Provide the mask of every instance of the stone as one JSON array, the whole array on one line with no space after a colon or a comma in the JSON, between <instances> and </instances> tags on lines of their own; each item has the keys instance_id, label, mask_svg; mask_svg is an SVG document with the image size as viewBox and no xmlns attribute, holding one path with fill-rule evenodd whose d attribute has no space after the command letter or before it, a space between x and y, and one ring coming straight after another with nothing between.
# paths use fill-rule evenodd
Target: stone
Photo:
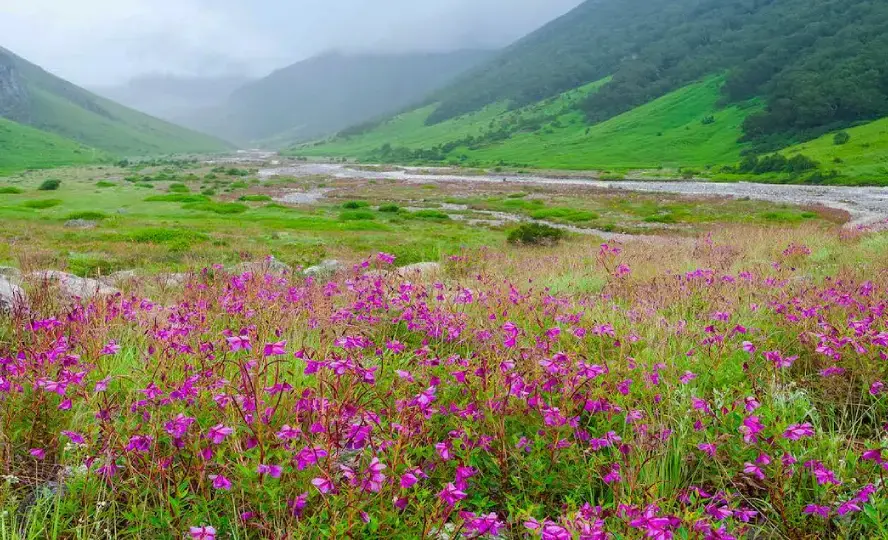
<instances>
[{"instance_id":1,"label":"stone","mask_svg":"<svg viewBox=\"0 0 888 540\"><path fill-rule=\"evenodd\" d=\"M420 262L402 267L398 269L398 275L402 277L418 277L437 274L441 272L442 268L440 264L435 262Z\"/></svg>"},{"instance_id":2,"label":"stone","mask_svg":"<svg viewBox=\"0 0 888 540\"><path fill-rule=\"evenodd\" d=\"M97 222L89 220L81 219L74 219L66 221L64 225L66 228L70 228L89 229L97 227Z\"/></svg>"},{"instance_id":3,"label":"stone","mask_svg":"<svg viewBox=\"0 0 888 540\"><path fill-rule=\"evenodd\" d=\"M239 274L247 272L255 274L264 274L266 273L283 275L292 273L292 268L285 263L273 257L270 257L262 261L247 262L241 263L235 266L232 271Z\"/></svg>"},{"instance_id":4,"label":"stone","mask_svg":"<svg viewBox=\"0 0 888 540\"><path fill-rule=\"evenodd\" d=\"M0 266L0 276L8 279L9 281L17 284L21 282L22 272L17 268L9 266Z\"/></svg>"},{"instance_id":5,"label":"stone","mask_svg":"<svg viewBox=\"0 0 888 540\"><path fill-rule=\"evenodd\" d=\"M48 270L35 272L30 275L31 278L40 281L54 283L58 285L61 292L70 297L89 299L99 296L109 296L121 292L117 289L107 285L98 280L89 278L82 278L74 275L59 271Z\"/></svg>"},{"instance_id":6,"label":"stone","mask_svg":"<svg viewBox=\"0 0 888 540\"><path fill-rule=\"evenodd\" d=\"M17 304L25 302L26 298L24 291L20 287L3 276L0 276L0 313L11 311Z\"/></svg>"},{"instance_id":7,"label":"stone","mask_svg":"<svg viewBox=\"0 0 888 540\"><path fill-rule=\"evenodd\" d=\"M157 281L161 286L170 288L183 286L189 280L189 274L183 273L169 273L165 274L159 274L157 277Z\"/></svg>"},{"instance_id":8,"label":"stone","mask_svg":"<svg viewBox=\"0 0 888 540\"><path fill-rule=\"evenodd\" d=\"M99 281L105 284L114 287L118 287L125 283L134 281L139 278L139 274L134 270L122 270L99 278Z\"/></svg>"},{"instance_id":9,"label":"stone","mask_svg":"<svg viewBox=\"0 0 888 540\"><path fill-rule=\"evenodd\" d=\"M308 277L321 278L327 278L342 270L345 266L340 262L332 259L323 261L320 264L304 269L303 274Z\"/></svg>"}]
</instances>

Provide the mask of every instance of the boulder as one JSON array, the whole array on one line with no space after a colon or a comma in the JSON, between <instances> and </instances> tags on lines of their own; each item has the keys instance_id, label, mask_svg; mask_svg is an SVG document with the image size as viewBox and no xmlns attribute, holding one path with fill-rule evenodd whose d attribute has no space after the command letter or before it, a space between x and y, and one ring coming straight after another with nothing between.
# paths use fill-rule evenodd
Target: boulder
<instances>
[{"instance_id":1,"label":"boulder","mask_svg":"<svg viewBox=\"0 0 888 540\"><path fill-rule=\"evenodd\" d=\"M263 274L267 273L283 275L292 273L292 268L285 263L273 257L270 257L262 261L247 262L241 263L232 268L232 272L240 274L247 272L255 274Z\"/></svg>"},{"instance_id":2,"label":"boulder","mask_svg":"<svg viewBox=\"0 0 888 540\"><path fill-rule=\"evenodd\" d=\"M303 273L306 277L323 278L327 278L342 270L345 266L340 262L332 259L323 261L319 264L305 269Z\"/></svg>"},{"instance_id":3,"label":"boulder","mask_svg":"<svg viewBox=\"0 0 888 540\"><path fill-rule=\"evenodd\" d=\"M69 228L89 229L97 227L97 222L89 220L81 219L73 219L65 222L64 227Z\"/></svg>"},{"instance_id":4,"label":"boulder","mask_svg":"<svg viewBox=\"0 0 888 540\"><path fill-rule=\"evenodd\" d=\"M170 288L183 286L189 280L189 274L185 273L167 273L165 274L159 274L156 279L159 285Z\"/></svg>"},{"instance_id":5,"label":"boulder","mask_svg":"<svg viewBox=\"0 0 888 540\"><path fill-rule=\"evenodd\" d=\"M440 264L435 262L421 262L418 263L407 265L398 269L398 275L402 277L418 277L437 274L441 272L442 268Z\"/></svg>"},{"instance_id":6,"label":"boulder","mask_svg":"<svg viewBox=\"0 0 888 540\"><path fill-rule=\"evenodd\" d=\"M122 270L99 278L99 281L111 287L118 287L125 283L134 281L139 278L139 274L134 270Z\"/></svg>"},{"instance_id":7,"label":"boulder","mask_svg":"<svg viewBox=\"0 0 888 540\"><path fill-rule=\"evenodd\" d=\"M20 302L24 302L26 298L24 292L20 287L9 280L6 277L0 276L0 313L11 311L16 304Z\"/></svg>"},{"instance_id":8,"label":"boulder","mask_svg":"<svg viewBox=\"0 0 888 540\"><path fill-rule=\"evenodd\" d=\"M9 266L0 266L0 276L5 278L11 282L17 284L21 282L22 272L17 268Z\"/></svg>"},{"instance_id":9,"label":"boulder","mask_svg":"<svg viewBox=\"0 0 888 540\"><path fill-rule=\"evenodd\" d=\"M107 296L116 294L120 292L118 289L105 284L98 280L89 278L83 278L63 272L50 270L34 272L29 276L33 279L57 284L61 292L70 297L75 297L89 299L98 296Z\"/></svg>"}]
</instances>

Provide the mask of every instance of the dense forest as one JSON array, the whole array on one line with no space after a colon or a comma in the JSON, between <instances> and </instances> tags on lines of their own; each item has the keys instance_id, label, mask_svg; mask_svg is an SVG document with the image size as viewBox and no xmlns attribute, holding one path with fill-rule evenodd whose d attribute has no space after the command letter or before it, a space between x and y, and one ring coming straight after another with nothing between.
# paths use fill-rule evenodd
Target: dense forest
<instances>
[{"instance_id":1,"label":"dense forest","mask_svg":"<svg viewBox=\"0 0 888 540\"><path fill-rule=\"evenodd\" d=\"M427 121L432 124L469 112L494 102L506 100L516 107L544 99L579 85L611 75L613 80L580 104L590 122L600 122L645 103L711 73L725 73L724 103L761 99L764 110L750 116L743 126L744 138L762 149L816 136L825 131L888 115L888 3L883 0L591 0L510 47L493 61L465 75L435 96L441 103Z\"/></svg>"}]
</instances>

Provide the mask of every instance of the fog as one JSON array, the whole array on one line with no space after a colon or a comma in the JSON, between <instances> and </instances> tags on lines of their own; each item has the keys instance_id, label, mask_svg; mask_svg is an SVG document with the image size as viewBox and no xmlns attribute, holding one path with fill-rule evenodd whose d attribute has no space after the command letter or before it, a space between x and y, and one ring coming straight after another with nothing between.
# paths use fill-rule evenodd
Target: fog
<instances>
[{"instance_id":1,"label":"fog","mask_svg":"<svg viewBox=\"0 0 888 540\"><path fill-rule=\"evenodd\" d=\"M441 51L459 48L491 48L504 46L578 5L582 0L76 0L0 0L0 44L53 72L80 85L112 85L142 75L159 73L183 76L264 75L270 71L332 48L347 52L390 52Z\"/></svg>"}]
</instances>

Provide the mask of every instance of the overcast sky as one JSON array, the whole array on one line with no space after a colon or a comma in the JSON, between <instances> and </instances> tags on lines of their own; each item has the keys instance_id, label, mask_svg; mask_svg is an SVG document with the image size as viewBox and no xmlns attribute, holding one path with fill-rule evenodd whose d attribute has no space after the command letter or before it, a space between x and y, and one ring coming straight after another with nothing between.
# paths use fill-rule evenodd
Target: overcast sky
<instances>
[{"instance_id":1,"label":"overcast sky","mask_svg":"<svg viewBox=\"0 0 888 540\"><path fill-rule=\"evenodd\" d=\"M152 73L187 75L239 74L261 75L327 49L391 51L444 50L460 47L495 47L505 45L578 5L583 0L0 0L0 44L42 67L82 85L104 85L125 81L135 76Z\"/></svg>"}]
</instances>

